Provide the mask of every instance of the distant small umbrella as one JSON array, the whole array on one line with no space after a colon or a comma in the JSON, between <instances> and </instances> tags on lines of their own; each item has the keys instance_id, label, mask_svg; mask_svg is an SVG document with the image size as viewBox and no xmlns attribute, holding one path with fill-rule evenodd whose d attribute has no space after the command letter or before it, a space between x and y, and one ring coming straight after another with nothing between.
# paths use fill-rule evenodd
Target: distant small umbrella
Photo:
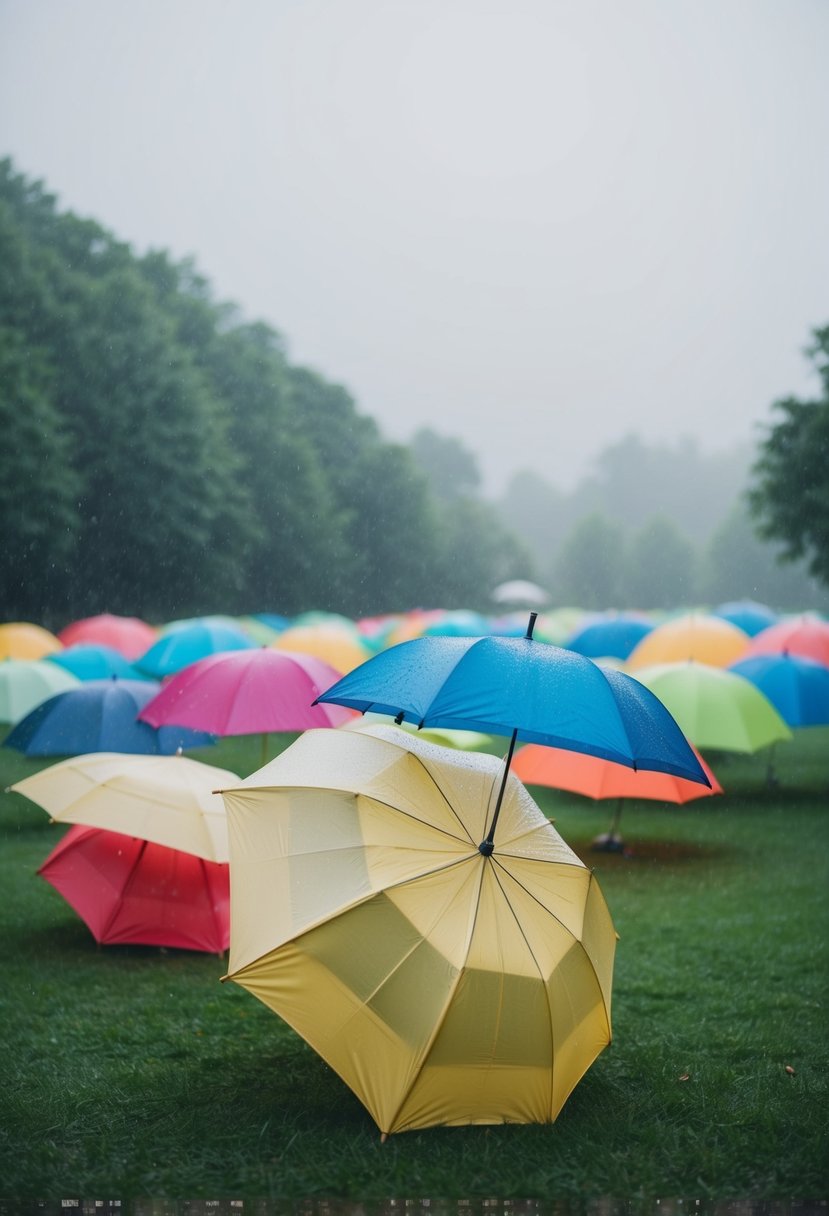
<instances>
[{"instance_id":1,"label":"distant small umbrella","mask_svg":"<svg viewBox=\"0 0 829 1216\"><path fill-rule=\"evenodd\" d=\"M123 679L147 679L116 648L102 644L89 643L85 644L72 644L56 654L48 656L48 661L61 667L75 676L80 680L107 679L113 676Z\"/></svg>"},{"instance_id":2,"label":"distant small umbrella","mask_svg":"<svg viewBox=\"0 0 829 1216\"><path fill-rule=\"evenodd\" d=\"M713 614L731 622L751 637L778 621L778 614L766 605L751 600L728 601L713 609Z\"/></svg>"},{"instance_id":3,"label":"distant small umbrella","mask_svg":"<svg viewBox=\"0 0 829 1216\"><path fill-rule=\"evenodd\" d=\"M0 660L8 658L21 659L38 659L61 650L63 643L59 638L41 626L30 622L9 622L0 625Z\"/></svg>"},{"instance_id":4,"label":"distant small umbrella","mask_svg":"<svg viewBox=\"0 0 829 1216\"><path fill-rule=\"evenodd\" d=\"M15 724L50 697L78 686L80 682L77 677L46 659L7 659L0 662L0 722Z\"/></svg>"},{"instance_id":5,"label":"distant small umbrella","mask_svg":"<svg viewBox=\"0 0 829 1216\"><path fill-rule=\"evenodd\" d=\"M139 618L121 616L114 614L104 613L75 621L64 627L58 635L62 644L66 646L90 643L113 647L130 661L144 652L155 640L157 632L151 625Z\"/></svg>"},{"instance_id":6,"label":"distant small umbrella","mask_svg":"<svg viewBox=\"0 0 829 1216\"><path fill-rule=\"evenodd\" d=\"M238 626L219 623L181 622L164 634L146 651L136 659L135 667L155 678L160 679L175 674L187 666L212 654L255 648L256 643Z\"/></svg>"},{"instance_id":7,"label":"distant small umbrella","mask_svg":"<svg viewBox=\"0 0 829 1216\"><path fill-rule=\"evenodd\" d=\"M749 657L754 655L785 652L802 657L809 658L829 666L829 622L810 614L801 614L797 616L782 619L756 635L751 640L745 655L739 657Z\"/></svg>"}]
</instances>

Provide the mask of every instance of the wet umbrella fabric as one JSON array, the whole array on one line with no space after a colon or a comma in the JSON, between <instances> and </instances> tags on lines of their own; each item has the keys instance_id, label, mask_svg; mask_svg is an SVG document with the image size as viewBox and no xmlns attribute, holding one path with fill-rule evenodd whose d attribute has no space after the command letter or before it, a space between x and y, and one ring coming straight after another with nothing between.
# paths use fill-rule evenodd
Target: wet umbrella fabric
<instances>
[{"instance_id":1,"label":"wet umbrella fabric","mask_svg":"<svg viewBox=\"0 0 829 1216\"><path fill-rule=\"evenodd\" d=\"M41 626L28 622L7 622L0 625L0 660L9 658L35 660L62 650L62 642L53 634Z\"/></svg>"},{"instance_id":2,"label":"wet umbrella fabric","mask_svg":"<svg viewBox=\"0 0 829 1216\"><path fill-rule=\"evenodd\" d=\"M498 842L490 856L478 851L501 769L493 756L450 751L389 726L364 731L311 730L240 786L223 792L228 812L233 919L228 977L249 990L296 1029L357 1094L384 1133L443 1124L553 1121L583 1073L610 1040L610 1005L615 932L597 881L556 832L516 777L508 778Z\"/></svg>"},{"instance_id":3,"label":"wet umbrella fabric","mask_svg":"<svg viewBox=\"0 0 829 1216\"><path fill-rule=\"evenodd\" d=\"M5 745L31 756L69 755L107 751L144 754L172 754L180 747L185 749L206 746L215 742L212 735L175 726L156 729L137 718L138 711L157 693L158 685L148 681L111 679L81 683L78 687L49 698L19 722L6 738Z\"/></svg>"},{"instance_id":4,"label":"wet umbrella fabric","mask_svg":"<svg viewBox=\"0 0 829 1216\"><path fill-rule=\"evenodd\" d=\"M575 793L596 800L619 798L639 798L681 804L704 797L722 793L722 787L702 756L696 755L709 781L709 786L665 773L634 769L592 756L528 743L516 752L512 768L514 773L526 784L538 784Z\"/></svg>"}]
</instances>

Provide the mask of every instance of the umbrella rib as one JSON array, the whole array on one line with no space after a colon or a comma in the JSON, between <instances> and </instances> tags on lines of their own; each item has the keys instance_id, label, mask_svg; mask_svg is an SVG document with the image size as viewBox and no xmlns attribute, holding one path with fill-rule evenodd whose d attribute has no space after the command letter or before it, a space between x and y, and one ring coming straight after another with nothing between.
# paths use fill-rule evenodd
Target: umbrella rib
<instances>
[{"instance_id":1,"label":"umbrella rib","mask_svg":"<svg viewBox=\"0 0 829 1216\"><path fill-rule=\"evenodd\" d=\"M574 940L580 947L588 960L604 1002L604 996L600 981L594 965L581 940L573 935L571 930L544 904L510 871L507 867L502 865L501 867L511 878L528 896L548 913L566 932L570 933ZM588 875L588 887L585 899L585 906L591 887L596 881L594 873L586 868ZM568 864L566 863L548 863L552 864Z\"/></svg>"},{"instance_id":2,"label":"umbrella rib","mask_svg":"<svg viewBox=\"0 0 829 1216\"><path fill-rule=\"evenodd\" d=\"M120 910L127 892L134 881L136 872L149 842L142 838L140 847L131 867L127 878L121 887L118 898L115 902L111 912L101 932L99 941L103 942L107 933ZM132 839L141 839L136 837Z\"/></svg>"},{"instance_id":3,"label":"umbrella rib","mask_svg":"<svg viewBox=\"0 0 829 1216\"><path fill-rule=\"evenodd\" d=\"M555 1038L551 1003L548 987L544 979L543 971L528 939L520 920L517 915L501 878L496 869L493 867L493 875L522 937L533 960L544 988L548 1017L551 1051L551 1060L549 1102L549 1109L552 1114L555 1073ZM506 867L500 867L506 872ZM521 883L522 890L526 890Z\"/></svg>"}]
</instances>

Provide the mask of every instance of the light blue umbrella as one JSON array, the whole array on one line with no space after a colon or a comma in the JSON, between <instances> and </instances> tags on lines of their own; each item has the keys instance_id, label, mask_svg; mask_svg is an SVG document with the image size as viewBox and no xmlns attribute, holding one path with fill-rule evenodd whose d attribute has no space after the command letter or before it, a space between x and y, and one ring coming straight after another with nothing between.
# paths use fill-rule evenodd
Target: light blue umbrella
<instances>
[{"instance_id":1,"label":"light blue umbrella","mask_svg":"<svg viewBox=\"0 0 829 1216\"><path fill-rule=\"evenodd\" d=\"M134 664L139 671L158 679L174 674L193 663L212 654L253 648L257 645L240 627L219 622L202 621L198 622L176 624L163 634Z\"/></svg>"},{"instance_id":2,"label":"light blue umbrella","mask_svg":"<svg viewBox=\"0 0 829 1216\"><path fill-rule=\"evenodd\" d=\"M92 643L72 645L49 657L48 661L56 664L83 681L106 679L115 676L121 679L146 679L125 657L121 652L110 646Z\"/></svg>"}]
</instances>

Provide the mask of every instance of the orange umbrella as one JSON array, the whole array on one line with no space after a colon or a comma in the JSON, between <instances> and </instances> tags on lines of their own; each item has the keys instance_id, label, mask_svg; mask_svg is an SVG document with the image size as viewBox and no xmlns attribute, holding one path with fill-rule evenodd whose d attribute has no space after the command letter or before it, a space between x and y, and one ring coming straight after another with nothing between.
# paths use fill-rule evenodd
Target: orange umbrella
<instances>
[{"instance_id":1,"label":"orange umbrella","mask_svg":"<svg viewBox=\"0 0 829 1216\"><path fill-rule=\"evenodd\" d=\"M513 770L525 784L536 784L573 792L596 800L615 798L619 800L608 833L597 838L593 847L620 852L624 845L617 833L624 798L639 798L681 804L698 798L724 792L714 774L698 751L693 749L710 783L710 787L666 773L635 769L594 756L537 744L527 744L517 751L513 760Z\"/></svg>"},{"instance_id":2,"label":"orange umbrella","mask_svg":"<svg viewBox=\"0 0 829 1216\"><path fill-rule=\"evenodd\" d=\"M750 639L744 631L725 619L706 613L688 613L657 625L640 641L628 657L625 669L632 672L639 668L656 664L694 660L714 667L726 667L745 655Z\"/></svg>"},{"instance_id":3,"label":"orange umbrella","mask_svg":"<svg viewBox=\"0 0 829 1216\"><path fill-rule=\"evenodd\" d=\"M13 622L0 625L0 659L8 658L34 660L57 653L63 649L63 644L54 634L39 625L27 622Z\"/></svg>"}]
</instances>

